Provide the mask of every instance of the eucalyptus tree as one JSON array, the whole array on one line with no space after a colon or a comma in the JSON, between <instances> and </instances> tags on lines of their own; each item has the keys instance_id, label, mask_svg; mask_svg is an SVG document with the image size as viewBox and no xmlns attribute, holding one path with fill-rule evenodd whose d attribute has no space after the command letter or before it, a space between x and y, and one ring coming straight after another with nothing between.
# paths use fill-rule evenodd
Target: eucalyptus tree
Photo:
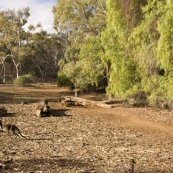
<instances>
[{"instance_id":1,"label":"eucalyptus tree","mask_svg":"<svg viewBox=\"0 0 173 173\"><path fill-rule=\"evenodd\" d=\"M29 10L28 6L27 8L23 8L16 11L14 10L1 11L0 14L0 32L1 46L0 44L1 49L1 53L3 53L4 59L5 61L5 57L9 56L12 60L15 66L16 70L16 76L18 79L21 62L26 53L25 49L26 41L26 35L23 27L27 22L28 17L30 16Z\"/></svg>"},{"instance_id":2,"label":"eucalyptus tree","mask_svg":"<svg viewBox=\"0 0 173 173\"><path fill-rule=\"evenodd\" d=\"M73 1L69 0L59 0L57 4L53 9L54 17L54 25L57 30L59 34L68 34L68 45L65 52L65 57L64 62L60 62L61 66L60 73L64 77L64 73L72 80L76 88L83 88L87 85L96 82L94 77L91 81L91 77L93 73L94 74L96 66L93 68L91 68L90 64L85 62L89 61L94 63L94 59L91 58L96 56L95 55L86 57L84 49L90 49L89 42L92 44L89 40L86 40L90 37L94 37L99 39L100 34L106 24L106 6L105 4L106 0L83 0L85 1L77 0ZM91 69L86 72L83 68L84 62L86 69ZM97 56L98 60L97 62L102 63L99 56ZM98 69L97 72L101 72ZM94 42L98 43L99 41ZM92 74L88 74L91 72ZM91 52L95 53L94 51Z\"/></svg>"},{"instance_id":3,"label":"eucalyptus tree","mask_svg":"<svg viewBox=\"0 0 173 173\"><path fill-rule=\"evenodd\" d=\"M107 85L107 72L108 64L104 63L104 61L102 58L104 54L104 51L102 46L101 43L100 37L95 37L91 36L93 37L88 37L86 41L81 45L80 50L79 59L82 65L81 74L83 74L84 78L87 83L97 87L106 87Z\"/></svg>"},{"instance_id":4,"label":"eucalyptus tree","mask_svg":"<svg viewBox=\"0 0 173 173\"><path fill-rule=\"evenodd\" d=\"M171 78L173 73L172 68L172 9L172 1L168 1L160 0L157 1L153 0L148 0L146 5L142 8L142 10L144 17L140 24L134 28L129 38L129 43L131 46L134 57L136 60L138 73L139 71L140 79L139 88L149 94L149 99L153 101L161 98L165 100L169 99L173 97L172 85L173 83Z\"/></svg>"},{"instance_id":5,"label":"eucalyptus tree","mask_svg":"<svg viewBox=\"0 0 173 173\"><path fill-rule=\"evenodd\" d=\"M173 10L172 12L173 6L173 2L168 0L166 2L164 1L157 2L158 9L158 13L159 15L157 19L157 32L159 35L160 36L158 40L156 52L158 63L162 69L164 69L166 75L173 75L173 53L173 29L172 31L173 25ZM162 8L163 7L165 8Z\"/></svg>"},{"instance_id":6,"label":"eucalyptus tree","mask_svg":"<svg viewBox=\"0 0 173 173\"><path fill-rule=\"evenodd\" d=\"M106 26L105 30L101 33L102 46L105 52L102 56L102 59L108 67L107 70L108 81L107 94L119 97L130 95L134 93L139 79L137 69L137 64L133 57L130 45L128 44L128 40L129 36L133 30L141 21L143 17L140 6L146 3L143 1L139 1L121 0L123 1L115 0L107 0L106 7L107 5L107 11Z\"/></svg>"},{"instance_id":7,"label":"eucalyptus tree","mask_svg":"<svg viewBox=\"0 0 173 173\"><path fill-rule=\"evenodd\" d=\"M36 32L31 32L36 28L32 26L30 26L30 31L27 48L28 56L28 57L32 63L32 66L35 66L38 70L41 77L42 81L45 81L48 74L50 74L56 76L58 68L58 59L61 58L62 54L62 47L59 40L60 40L58 36L55 34L50 34L45 31L41 29L40 31ZM41 25L37 25L37 27L41 27Z\"/></svg>"},{"instance_id":8,"label":"eucalyptus tree","mask_svg":"<svg viewBox=\"0 0 173 173\"><path fill-rule=\"evenodd\" d=\"M54 19L54 26L57 30L58 32L62 33L66 32L70 32L70 41L75 43L76 42L80 41L81 42L89 35L93 35L95 36L99 34L102 30L103 26L105 26L106 11L105 0L82 0L84 1L78 0L73 1L69 0L58 0L57 5L53 7Z\"/></svg>"},{"instance_id":9,"label":"eucalyptus tree","mask_svg":"<svg viewBox=\"0 0 173 173\"><path fill-rule=\"evenodd\" d=\"M157 39L157 43L156 48L154 51L156 61L157 73L157 77L155 77L155 88L153 88L152 95L151 97L157 98L161 98L165 100L171 100L172 103L173 93L172 87L173 83L172 76L173 78L173 29L172 31L173 25L173 10L172 12L173 6L173 2L168 0L164 1L160 0L156 2L153 1L149 4L151 9L154 6L157 11L157 12L154 16L153 14L151 15L156 17L152 25L153 26L153 30L155 30L155 35Z\"/></svg>"}]
</instances>

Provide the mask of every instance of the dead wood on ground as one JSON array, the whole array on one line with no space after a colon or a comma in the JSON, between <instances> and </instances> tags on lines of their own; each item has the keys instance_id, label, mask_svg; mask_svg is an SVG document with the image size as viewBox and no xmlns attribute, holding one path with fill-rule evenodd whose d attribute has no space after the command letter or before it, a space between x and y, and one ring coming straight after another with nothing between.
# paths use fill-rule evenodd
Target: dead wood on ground
<instances>
[{"instance_id":1,"label":"dead wood on ground","mask_svg":"<svg viewBox=\"0 0 173 173\"><path fill-rule=\"evenodd\" d=\"M64 99L63 104L68 107L73 106L80 106L93 107L97 107L108 108L112 108L112 105L109 105L101 101L96 101L88 100L83 98L70 96L65 96Z\"/></svg>"},{"instance_id":2,"label":"dead wood on ground","mask_svg":"<svg viewBox=\"0 0 173 173\"><path fill-rule=\"evenodd\" d=\"M48 100L46 99L42 99L38 104L36 110L36 114L35 112L36 116L40 117L49 116L50 114L50 109L51 109L49 105L48 104Z\"/></svg>"}]
</instances>

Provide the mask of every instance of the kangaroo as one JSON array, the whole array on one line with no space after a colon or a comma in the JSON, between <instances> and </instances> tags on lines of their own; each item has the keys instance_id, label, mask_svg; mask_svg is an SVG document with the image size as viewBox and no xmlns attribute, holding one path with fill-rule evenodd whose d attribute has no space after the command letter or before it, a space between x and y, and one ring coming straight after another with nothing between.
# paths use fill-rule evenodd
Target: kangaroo
<instances>
[{"instance_id":1,"label":"kangaroo","mask_svg":"<svg viewBox=\"0 0 173 173\"><path fill-rule=\"evenodd\" d=\"M26 139L30 139L30 137L26 135L24 135L22 134L17 126L9 124L3 125L2 126L2 122L0 119L0 127L2 131L7 132L8 135L10 131L16 136L20 137L20 136Z\"/></svg>"}]
</instances>

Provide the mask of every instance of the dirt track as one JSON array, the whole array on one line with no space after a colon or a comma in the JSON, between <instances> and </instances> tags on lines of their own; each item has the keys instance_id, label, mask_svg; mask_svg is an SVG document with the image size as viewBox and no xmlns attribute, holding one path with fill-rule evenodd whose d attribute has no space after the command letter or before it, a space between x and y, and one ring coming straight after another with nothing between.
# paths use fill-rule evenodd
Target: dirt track
<instances>
[{"instance_id":1,"label":"dirt track","mask_svg":"<svg viewBox=\"0 0 173 173\"><path fill-rule=\"evenodd\" d=\"M52 102L49 103L53 110L52 117L39 118L35 116L33 108L36 103L23 104L0 104L8 108L8 115L0 118L5 123L14 123L21 129L22 133L29 135L31 139L27 140L23 139L19 140L15 139L12 135L8 136L3 132L0 132L0 172L15 172L24 173L35 172L39 173L43 172L62 173L107 173L140 172L144 173L157 172L162 172L169 173L173 172L173 112L164 110L157 110L149 108L136 108L118 107L110 109L96 108L70 108L62 107L60 103Z\"/></svg>"}]
</instances>

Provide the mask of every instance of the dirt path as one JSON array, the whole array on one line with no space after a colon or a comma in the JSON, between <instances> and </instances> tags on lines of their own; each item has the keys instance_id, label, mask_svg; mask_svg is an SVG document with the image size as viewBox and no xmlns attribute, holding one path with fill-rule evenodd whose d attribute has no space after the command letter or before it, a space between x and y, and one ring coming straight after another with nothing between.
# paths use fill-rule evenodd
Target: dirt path
<instances>
[{"instance_id":1,"label":"dirt path","mask_svg":"<svg viewBox=\"0 0 173 173\"><path fill-rule=\"evenodd\" d=\"M158 112L148 108L115 108L108 111L107 109L107 115L103 116L103 121L107 120L109 124L110 122L117 125L116 119L119 119L122 123L123 121L124 126L129 127L133 127L145 130L149 133L150 132L156 131L159 135L159 132L162 132L167 134L171 136L173 136L173 113L171 112L165 111L164 114L160 111L159 115L161 116L158 116ZM159 118L163 115L162 119ZM149 114L148 116L145 114ZM166 117L165 115L166 113Z\"/></svg>"}]
</instances>

